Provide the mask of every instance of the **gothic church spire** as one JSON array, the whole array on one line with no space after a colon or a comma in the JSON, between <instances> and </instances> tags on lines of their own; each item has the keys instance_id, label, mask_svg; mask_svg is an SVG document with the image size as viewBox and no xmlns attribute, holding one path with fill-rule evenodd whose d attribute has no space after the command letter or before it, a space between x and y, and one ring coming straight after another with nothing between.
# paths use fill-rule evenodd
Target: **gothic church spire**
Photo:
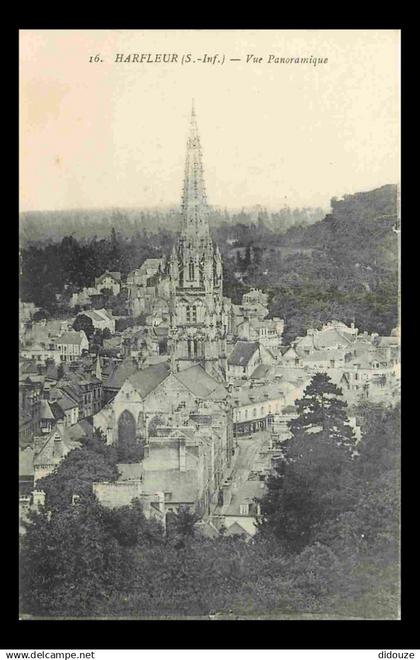
<instances>
[{"instance_id":1,"label":"gothic church spire","mask_svg":"<svg viewBox=\"0 0 420 660\"><path fill-rule=\"evenodd\" d=\"M181 237L191 240L195 242L200 239L209 238L208 210L203 171L201 147L197 124L195 109L193 100L192 106L189 133L187 141L187 146L182 204L182 224Z\"/></svg>"}]
</instances>

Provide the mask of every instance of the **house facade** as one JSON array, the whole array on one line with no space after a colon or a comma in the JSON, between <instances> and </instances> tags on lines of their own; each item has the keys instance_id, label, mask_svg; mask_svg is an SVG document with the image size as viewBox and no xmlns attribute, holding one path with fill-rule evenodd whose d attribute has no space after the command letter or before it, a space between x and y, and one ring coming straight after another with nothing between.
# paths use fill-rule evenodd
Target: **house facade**
<instances>
[{"instance_id":1,"label":"house facade","mask_svg":"<svg viewBox=\"0 0 420 660\"><path fill-rule=\"evenodd\" d=\"M77 331L66 332L57 339L57 349L60 354L61 361L66 362L71 362L80 359L84 351L89 349L89 342L84 331L75 332Z\"/></svg>"}]
</instances>

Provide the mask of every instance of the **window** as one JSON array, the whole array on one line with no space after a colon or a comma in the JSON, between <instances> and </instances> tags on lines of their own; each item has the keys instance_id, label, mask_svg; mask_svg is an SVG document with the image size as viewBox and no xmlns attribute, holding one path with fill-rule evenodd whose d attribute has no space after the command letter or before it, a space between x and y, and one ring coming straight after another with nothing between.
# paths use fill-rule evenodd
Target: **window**
<instances>
[{"instance_id":1,"label":"window","mask_svg":"<svg viewBox=\"0 0 420 660\"><path fill-rule=\"evenodd\" d=\"M194 263L191 261L189 264L189 278L190 280L194 280L195 273L194 272Z\"/></svg>"},{"instance_id":2,"label":"window","mask_svg":"<svg viewBox=\"0 0 420 660\"><path fill-rule=\"evenodd\" d=\"M197 322L197 307L194 305L192 309L192 322L195 323Z\"/></svg>"},{"instance_id":3,"label":"window","mask_svg":"<svg viewBox=\"0 0 420 660\"><path fill-rule=\"evenodd\" d=\"M191 357L192 350L191 349L191 343L192 343L190 339L187 340L188 353L188 357Z\"/></svg>"},{"instance_id":4,"label":"window","mask_svg":"<svg viewBox=\"0 0 420 660\"><path fill-rule=\"evenodd\" d=\"M253 418L256 418L257 414L257 410L255 407L253 410Z\"/></svg>"},{"instance_id":5,"label":"window","mask_svg":"<svg viewBox=\"0 0 420 660\"><path fill-rule=\"evenodd\" d=\"M188 306L186 308L186 318L187 322L191 322L191 308L192 307Z\"/></svg>"}]
</instances>

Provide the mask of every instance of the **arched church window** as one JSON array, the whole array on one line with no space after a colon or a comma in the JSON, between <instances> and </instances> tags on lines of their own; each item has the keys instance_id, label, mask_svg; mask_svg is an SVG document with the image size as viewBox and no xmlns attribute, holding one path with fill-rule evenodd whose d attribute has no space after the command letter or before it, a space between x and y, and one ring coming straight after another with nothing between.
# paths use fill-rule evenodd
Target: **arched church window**
<instances>
[{"instance_id":1,"label":"arched church window","mask_svg":"<svg viewBox=\"0 0 420 660\"><path fill-rule=\"evenodd\" d=\"M136 436L136 424L135 420L133 416L128 410L124 410L120 416L118 422L118 443L123 444L135 442Z\"/></svg>"},{"instance_id":2,"label":"arched church window","mask_svg":"<svg viewBox=\"0 0 420 660\"><path fill-rule=\"evenodd\" d=\"M191 322L191 308L192 307L188 306L186 308L186 318L187 322Z\"/></svg>"},{"instance_id":3,"label":"arched church window","mask_svg":"<svg viewBox=\"0 0 420 660\"><path fill-rule=\"evenodd\" d=\"M198 355L198 341L195 339L193 340L194 344L194 357L197 357Z\"/></svg>"},{"instance_id":4,"label":"arched church window","mask_svg":"<svg viewBox=\"0 0 420 660\"><path fill-rule=\"evenodd\" d=\"M189 278L190 280L194 280L194 263L191 261L189 264Z\"/></svg>"},{"instance_id":5,"label":"arched church window","mask_svg":"<svg viewBox=\"0 0 420 660\"><path fill-rule=\"evenodd\" d=\"M192 348L191 346L192 342L189 338L187 341L188 355L189 359L190 358L192 353Z\"/></svg>"},{"instance_id":6,"label":"arched church window","mask_svg":"<svg viewBox=\"0 0 420 660\"><path fill-rule=\"evenodd\" d=\"M192 308L192 322L195 323L197 322L197 308L195 304Z\"/></svg>"}]
</instances>

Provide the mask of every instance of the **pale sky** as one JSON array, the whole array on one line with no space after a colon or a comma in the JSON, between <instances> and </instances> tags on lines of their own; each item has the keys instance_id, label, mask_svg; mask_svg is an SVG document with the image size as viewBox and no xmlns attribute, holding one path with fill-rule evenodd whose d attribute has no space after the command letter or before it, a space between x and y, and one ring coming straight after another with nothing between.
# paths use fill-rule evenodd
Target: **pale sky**
<instances>
[{"instance_id":1,"label":"pale sky","mask_svg":"<svg viewBox=\"0 0 420 660\"><path fill-rule=\"evenodd\" d=\"M260 204L270 209L288 206L328 206L332 197L399 182L399 149L400 119L399 100L400 36L398 30L310 30L290 31L198 30L142 31L98 30L24 30L20 32L20 207L22 211L117 207L154 207L180 204L186 140L192 97L194 97L203 152L205 177L209 203L218 207L239 208ZM178 63L114 63L116 53L177 53ZM267 64L269 54L281 57L328 57L328 64ZM194 59L209 55L225 56L225 64L180 63L181 55L191 53ZM244 63L247 55L263 56L263 63ZM103 63L89 63L89 57L100 53ZM230 62L228 58L241 58L242 62Z\"/></svg>"}]
</instances>

